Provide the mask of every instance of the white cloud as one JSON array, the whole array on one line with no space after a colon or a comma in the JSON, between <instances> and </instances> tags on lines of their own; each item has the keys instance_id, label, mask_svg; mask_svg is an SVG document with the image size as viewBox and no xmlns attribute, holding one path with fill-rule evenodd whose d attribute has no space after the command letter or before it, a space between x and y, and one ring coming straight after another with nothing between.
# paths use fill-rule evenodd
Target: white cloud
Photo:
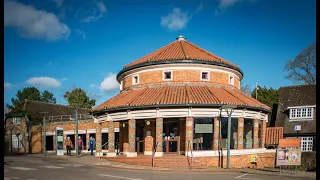
<instances>
[{"instance_id":1,"label":"white cloud","mask_svg":"<svg viewBox=\"0 0 320 180\"><path fill-rule=\"evenodd\" d=\"M90 84L89 87L96 87L98 85L94 84Z\"/></svg>"},{"instance_id":2,"label":"white cloud","mask_svg":"<svg viewBox=\"0 0 320 180\"><path fill-rule=\"evenodd\" d=\"M75 29L74 31L78 34L76 35L82 36L83 39L86 39L86 33L83 31L79 29Z\"/></svg>"},{"instance_id":3,"label":"white cloud","mask_svg":"<svg viewBox=\"0 0 320 180\"><path fill-rule=\"evenodd\" d=\"M62 39L66 39L70 35L71 31L67 25L59 21L55 14L47 12L42 10L38 10L34 7L10 0L4 0L4 26L11 27L15 28L20 35L26 38L43 39L50 41L54 41Z\"/></svg>"},{"instance_id":4,"label":"white cloud","mask_svg":"<svg viewBox=\"0 0 320 180\"><path fill-rule=\"evenodd\" d=\"M201 2L197 8L196 11L197 12L201 11L203 8L203 2Z\"/></svg>"},{"instance_id":5,"label":"white cloud","mask_svg":"<svg viewBox=\"0 0 320 180\"><path fill-rule=\"evenodd\" d=\"M226 8L230 7L238 3L241 3L245 1L254 2L258 1L256 0L219 0L219 4L217 9L216 10L216 14L223 12Z\"/></svg>"},{"instance_id":6,"label":"white cloud","mask_svg":"<svg viewBox=\"0 0 320 180\"><path fill-rule=\"evenodd\" d=\"M116 89L118 89L120 85L117 80L116 78L116 74L110 73L105 78L100 85L100 91L106 92Z\"/></svg>"},{"instance_id":7,"label":"white cloud","mask_svg":"<svg viewBox=\"0 0 320 180\"><path fill-rule=\"evenodd\" d=\"M7 90L13 87L14 86L10 83L6 82L4 82L4 90Z\"/></svg>"},{"instance_id":8,"label":"white cloud","mask_svg":"<svg viewBox=\"0 0 320 180\"><path fill-rule=\"evenodd\" d=\"M61 86L61 81L63 81L67 79L65 78L61 79L63 80L58 81L57 79L49 77L31 77L33 78L29 78L26 82L27 84L42 88L47 88L54 87L52 88L59 87Z\"/></svg>"},{"instance_id":9,"label":"white cloud","mask_svg":"<svg viewBox=\"0 0 320 180\"><path fill-rule=\"evenodd\" d=\"M170 30L180 30L185 28L187 24L191 17L188 16L188 13L182 11L178 8L174 8L172 12L171 12L166 16L161 17L161 26L168 28Z\"/></svg>"},{"instance_id":10,"label":"white cloud","mask_svg":"<svg viewBox=\"0 0 320 180\"><path fill-rule=\"evenodd\" d=\"M89 23L97 20L103 17L103 16L107 11L107 10L103 2L101 1L99 2L95 2L95 4L96 8L92 8L94 9L90 11L90 15L87 16L81 19L81 22L85 23Z\"/></svg>"}]
</instances>

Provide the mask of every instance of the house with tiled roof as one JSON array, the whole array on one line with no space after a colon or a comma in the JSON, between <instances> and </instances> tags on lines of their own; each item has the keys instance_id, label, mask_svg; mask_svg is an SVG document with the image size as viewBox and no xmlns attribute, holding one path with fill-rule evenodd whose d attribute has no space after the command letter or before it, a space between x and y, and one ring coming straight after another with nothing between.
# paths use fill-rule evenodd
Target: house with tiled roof
<instances>
[{"instance_id":1,"label":"house with tiled roof","mask_svg":"<svg viewBox=\"0 0 320 180\"><path fill-rule=\"evenodd\" d=\"M297 137L301 139L301 152L307 152L316 151L316 84L311 84L309 85L303 85L291 86L283 87L279 88L279 101L275 123L275 127L283 127L283 134L284 138L295 138Z\"/></svg>"},{"instance_id":2,"label":"house with tiled roof","mask_svg":"<svg viewBox=\"0 0 320 180\"><path fill-rule=\"evenodd\" d=\"M226 105L233 105L234 109L231 118L231 167L248 167L251 155L259 155L258 166L273 166L275 152L270 152L264 148L266 125L270 111L270 107L245 94L240 91L240 83L243 78L243 73L239 66L232 63L188 41L182 36L178 36L175 41L135 61L124 66L122 70L117 74L117 79L120 85L120 92L94 108L92 113L97 124L97 137L99 136L102 124L108 122L108 148L107 159L116 158L114 139L114 125L119 122L119 140L120 152L129 158L139 155L162 157L168 154L184 155L188 157L193 156L199 158L204 166L217 166L222 157L226 155L227 139L227 111L222 108ZM97 139L97 156L100 156L101 139Z\"/></svg>"}]
</instances>

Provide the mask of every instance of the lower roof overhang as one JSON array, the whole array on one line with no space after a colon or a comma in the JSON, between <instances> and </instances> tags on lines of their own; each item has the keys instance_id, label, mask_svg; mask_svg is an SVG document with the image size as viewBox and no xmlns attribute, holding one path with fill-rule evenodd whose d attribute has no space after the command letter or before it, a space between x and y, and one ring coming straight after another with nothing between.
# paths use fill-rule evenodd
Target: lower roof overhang
<instances>
[{"instance_id":1,"label":"lower roof overhang","mask_svg":"<svg viewBox=\"0 0 320 180\"><path fill-rule=\"evenodd\" d=\"M92 115L97 116L109 113L122 112L120 111L137 110L148 109L167 108L183 108L181 107L188 108L223 108L221 107L228 104L199 104L189 103L187 104L157 104L153 105L137 106L127 106L111 108L107 108L99 110L93 111L91 113ZM235 105L238 107L235 109L244 109L262 112L267 114L271 112L271 111L262 107L256 107L245 105ZM236 104L231 104L234 105Z\"/></svg>"}]
</instances>

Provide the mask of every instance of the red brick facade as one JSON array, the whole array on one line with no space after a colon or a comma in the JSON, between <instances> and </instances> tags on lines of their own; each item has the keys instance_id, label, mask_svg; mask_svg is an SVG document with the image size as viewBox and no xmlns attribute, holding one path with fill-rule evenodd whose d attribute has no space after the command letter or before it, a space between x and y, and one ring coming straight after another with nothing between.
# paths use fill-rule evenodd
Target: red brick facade
<instances>
[{"instance_id":1,"label":"red brick facade","mask_svg":"<svg viewBox=\"0 0 320 180\"><path fill-rule=\"evenodd\" d=\"M243 149L243 141L244 137L243 139L244 129L244 118L238 118L238 139L237 137L238 143L238 149Z\"/></svg>"}]
</instances>

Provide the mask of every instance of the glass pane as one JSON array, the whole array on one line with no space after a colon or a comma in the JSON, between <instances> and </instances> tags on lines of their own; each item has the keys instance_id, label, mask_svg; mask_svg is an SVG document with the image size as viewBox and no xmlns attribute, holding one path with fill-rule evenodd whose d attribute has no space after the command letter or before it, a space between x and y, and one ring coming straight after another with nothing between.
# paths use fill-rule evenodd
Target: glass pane
<instances>
[{"instance_id":1,"label":"glass pane","mask_svg":"<svg viewBox=\"0 0 320 180\"><path fill-rule=\"evenodd\" d=\"M212 147L213 139L213 118L194 118L194 142L193 140L195 150L211 150L213 146Z\"/></svg>"},{"instance_id":2,"label":"glass pane","mask_svg":"<svg viewBox=\"0 0 320 180\"><path fill-rule=\"evenodd\" d=\"M170 141L169 144L169 152L177 152L177 141Z\"/></svg>"},{"instance_id":3,"label":"glass pane","mask_svg":"<svg viewBox=\"0 0 320 180\"><path fill-rule=\"evenodd\" d=\"M244 119L244 131L243 138L244 136L243 147L245 149L249 149L253 148L253 120L251 119Z\"/></svg>"}]
</instances>

